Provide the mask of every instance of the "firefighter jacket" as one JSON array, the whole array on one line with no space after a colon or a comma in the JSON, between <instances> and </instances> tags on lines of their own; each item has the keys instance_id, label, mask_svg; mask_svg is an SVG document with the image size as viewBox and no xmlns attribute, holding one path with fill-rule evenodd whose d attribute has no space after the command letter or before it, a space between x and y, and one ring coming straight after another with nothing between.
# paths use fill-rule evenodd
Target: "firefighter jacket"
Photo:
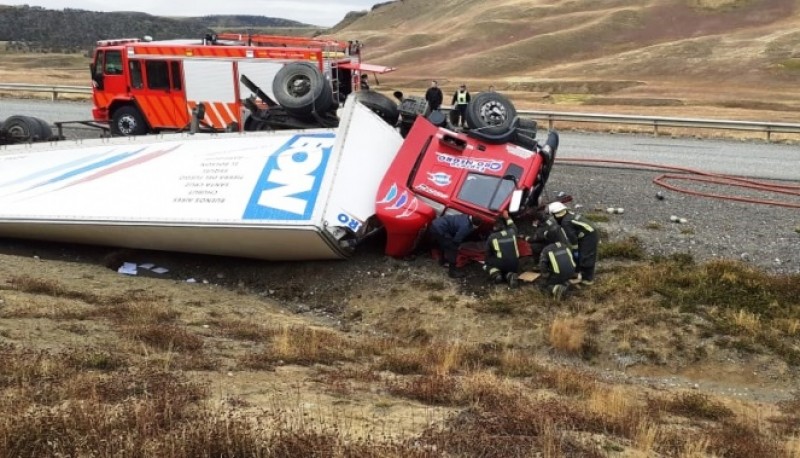
<instances>
[{"instance_id":1,"label":"firefighter jacket","mask_svg":"<svg viewBox=\"0 0 800 458\"><path fill-rule=\"evenodd\" d=\"M560 224L564 231L569 241L569 244L572 249L577 249L582 239L583 239L591 234L597 235L595 227L581 215L570 212L567 212L560 221Z\"/></svg>"},{"instance_id":2,"label":"firefighter jacket","mask_svg":"<svg viewBox=\"0 0 800 458\"><path fill-rule=\"evenodd\" d=\"M506 228L492 232L487 239L487 258L495 258L501 260L515 260L519 258L519 251L516 240L517 232L513 220L509 218L506 221Z\"/></svg>"},{"instance_id":3,"label":"firefighter jacket","mask_svg":"<svg viewBox=\"0 0 800 458\"><path fill-rule=\"evenodd\" d=\"M542 273L547 276L557 278L563 281L568 279L574 275L575 271L575 263L572 253L568 247L560 242L548 244L543 250L540 257L540 265Z\"/></svg>"},{"instance_id":4,"label":"firefighter jacket","mask_svg":"<svg viewBox=\"0 0 800 458\"><path fill-rule=\"evenodd\" d=\"M552 215L547 215L542 222L539 223L532 237L526 237L526 241L531 242L535 242L548 244L553 243L560 242L566 246L571 245L568 237L564 229Z\"/></svg>"},{"instance_id":5,"label":"firefighter jacket","mask_svg":"<svg viewBox=\"0 0 800 458\"><path fill-rule=\"evenodd\" d=\"M471 233L474 228L468 215L464 214L455 214L453 215L444 215L437 218L431 223L431 230L440 236L451 239L454 243L459 244Z\"/></svg>"}]
</instances>

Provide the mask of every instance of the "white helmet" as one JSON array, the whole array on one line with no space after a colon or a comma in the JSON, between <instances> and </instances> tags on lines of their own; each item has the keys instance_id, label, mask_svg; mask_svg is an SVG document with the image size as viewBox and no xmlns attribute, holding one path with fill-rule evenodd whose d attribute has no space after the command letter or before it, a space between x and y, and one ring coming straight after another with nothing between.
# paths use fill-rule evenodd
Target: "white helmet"
<instances>
[{"instance_id":1,"label":"white helmet","mask_svg":"<svg viewBox=\"0 0 800 458\"><path fill-rule=\"evenodd\" d=\"M549 204L548 209L549 213L556 216L564 216L562 215L568 211L568 207L561 202L557 201Z\"/></svg>"}]
</instances>

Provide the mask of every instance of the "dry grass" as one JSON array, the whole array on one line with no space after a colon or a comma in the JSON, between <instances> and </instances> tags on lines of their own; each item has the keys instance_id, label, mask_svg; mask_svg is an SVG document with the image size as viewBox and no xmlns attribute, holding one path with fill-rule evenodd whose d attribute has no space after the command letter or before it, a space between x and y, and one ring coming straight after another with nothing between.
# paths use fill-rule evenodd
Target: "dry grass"
<instances>
[{"instance_id":1,"label":"dry grass","mask_svg":"<svg viewBox=\"0 0 800 458\"><path fill-rule=\"evenodd\" d=\"M365 349L357 342L352 342L336 333L323 329L310 328L310 327L285 326L280 328L270 330L267 344L265 349L248 353L242 359L242 363L245 367L253 369L269 369L276 365L291 364L307 365L320 364L332 364L336 362L352 360Z\"/></svg>"},{"instance_id":2,"label":"dry grass","mask_svg":"<svg viewBox=\"0 0 800 458\"><path fill-rule=\"evenodd\" d=\"M576 355L582 352L584 348L586 332L586 327L585 322L582 318L568 317L558 317L551 322L549 337L549 342L552 347L557 350L569 354Z\"/></svg>"}]
</instances>

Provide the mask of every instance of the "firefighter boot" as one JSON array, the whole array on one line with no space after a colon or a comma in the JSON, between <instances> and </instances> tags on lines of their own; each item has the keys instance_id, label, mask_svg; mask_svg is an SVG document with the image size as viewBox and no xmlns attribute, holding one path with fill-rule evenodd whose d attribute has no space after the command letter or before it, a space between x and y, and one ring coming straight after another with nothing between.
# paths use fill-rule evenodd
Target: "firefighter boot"
<instances>
[{"instance_id":1,"label":"firefighter boot","mask_svg":"<svg viewBox=\"0 0 800 458\"><path fill-rule=\"evenodd\" d=\"M503 279L502 274L498 271L496 271L490 274L490 276L491 280L496 284L498 284L503 283Z\"/></svg>"},{"instance_id":2,"label":"firefighter boot","mask_svg":"<svg viewBox=\"0 0 800 458\"><path fill-rule=\"evenodd\" d=\"M448 273L451 278L458 279L463 278L467 275L465 273L457 268L453 265L450 265L448 272Z\"/></svg>"},{"instance_id":3,"label":"firefighter boot","mask_svg":"<svg viewBox=\"0 0 800 458\"><path fill-rule=\"evenodd\" d=\"M563 299L565 292L566 294L567 287L562 284L558 284L553 286L552 290L552 294L555 299L555 300L560 301Z\"/></svg>"},{"instance_id":4,"label":"firefighter boot","mask_svg":"<svg viewBox=\"0 0 800 458\"><path fill-rule=\"evenodd\" d=\"M519 284L519 276L517 273L513 272L509 272L506 276L506 278L508 282L510 288L517 288Z\"/></svg>"}]
</instances>

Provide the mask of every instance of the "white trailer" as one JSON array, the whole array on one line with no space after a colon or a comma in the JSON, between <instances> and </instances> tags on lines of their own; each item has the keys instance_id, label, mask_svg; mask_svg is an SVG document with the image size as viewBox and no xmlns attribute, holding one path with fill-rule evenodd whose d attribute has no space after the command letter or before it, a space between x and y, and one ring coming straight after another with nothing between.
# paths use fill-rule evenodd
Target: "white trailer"
<instances>
[{"instance_id":1,"label":"white trailer","mask_svg":"<svg viewBox=\"0 0 800 458\"><path fill-rule=\"evenodd\" d=\"M0 236L76 243L281 260L337 259L346 257L358 241L367 235L375 210L375 198L379 185L403 141L395 129L351 97L342 111L339 128L204 135L174 134L13 146L0 150Z\"/></svg>"}]
</instances>

